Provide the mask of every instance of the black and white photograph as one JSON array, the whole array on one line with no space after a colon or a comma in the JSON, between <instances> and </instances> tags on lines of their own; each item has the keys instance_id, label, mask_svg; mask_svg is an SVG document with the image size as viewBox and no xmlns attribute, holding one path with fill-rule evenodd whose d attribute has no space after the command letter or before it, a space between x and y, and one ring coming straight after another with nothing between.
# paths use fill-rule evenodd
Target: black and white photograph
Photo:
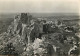
<instances>
[{"instance_id":1,"label":"black and white photograph","mask_svg":"<svg viewBox=\"0 0 80 56\"><path fill-rule=\"evenodd\" d=\"M80 56L80 11L79 0L0 0L0 56Z\"/></svg>"}]
</instances>

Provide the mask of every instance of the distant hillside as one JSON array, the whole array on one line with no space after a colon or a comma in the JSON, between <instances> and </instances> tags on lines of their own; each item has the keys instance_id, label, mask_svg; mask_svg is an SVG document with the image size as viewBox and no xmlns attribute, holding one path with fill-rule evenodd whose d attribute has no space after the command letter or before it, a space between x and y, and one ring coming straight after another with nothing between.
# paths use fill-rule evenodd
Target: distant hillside
<instances>
[{"instance_id":1,"label":"distant hillside","mask_svg":"<svg viewBox=\"0 0 80 56\"><path fill-rule=\"evenodd\" d=\"M70 19L74 19L72 18L77 19L79 18L79 15L75 13L29 13L34 17L42 17L53 18L58 19L59 18L68 19L66 18L71 17ZM0 20L7 20L5 19L9 20L10 18L14 18L15 16L16 15L20 13L3 13L1 14L0 15Z\"/></svg>"},{"instance_id":2,"label":"distant hillside","mask_svg":"<svg viewBox=\"0 0 80 56\"><path fill-rule=\"evenodd\" d=\"M1 20L0 21L0 33L5 32L6 32L6 31L8 27L11 23L13 20L13 18L5 18ZM5 19L5 20L4 21L4 19ZM7 19L8 19L8 20L7 21Z\"/></svg>"},{"instance_id":3,"label":"distant hillside","mask_svg":"<svg viewBox=\"0 0 80 56\"><path fill-rule=\"evenodd\" d=\"M15 16L16 15L18 14L14 13L3 13L1 14L0 15L0 20L9 20L14 18Z\"/></svg>"},{"instance_id":4,"label":"distant hillside","mask_svg":"<svg viewBox=\"0 0 80 56\"><path fill-rule=\"evenodd\" d=\"M35 17L48 17L61 16L80 16L76 13L31 13L31 15L33 15Z\"/></svg>"}]
</instances>

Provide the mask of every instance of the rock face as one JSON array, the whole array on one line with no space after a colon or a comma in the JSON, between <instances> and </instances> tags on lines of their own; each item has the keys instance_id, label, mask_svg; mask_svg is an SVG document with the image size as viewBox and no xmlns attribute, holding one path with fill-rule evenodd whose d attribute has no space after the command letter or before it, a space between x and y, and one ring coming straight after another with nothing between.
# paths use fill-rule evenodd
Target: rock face
<instances>
[{"instance_id":1,"label":"rock face","mask_svg":"<svg viewBox=\"0 0 80 56\"><path fill-rule=\"evenodd\" d=\"M28 18L27 13L21 13L21 17L20 18L21 22L25 24L28 23Z\"/></svg>"},{"instance_id":2,"label":"rock face","mask_svg":"<svg viewBox=\"0 0 80 56\"><path fill-rule=\"evenodd\" d=\"M23 24L29 24L32 17L32 16L27 13L21 13L21 15L20 19Z\"/></svg>"}]
</instances>

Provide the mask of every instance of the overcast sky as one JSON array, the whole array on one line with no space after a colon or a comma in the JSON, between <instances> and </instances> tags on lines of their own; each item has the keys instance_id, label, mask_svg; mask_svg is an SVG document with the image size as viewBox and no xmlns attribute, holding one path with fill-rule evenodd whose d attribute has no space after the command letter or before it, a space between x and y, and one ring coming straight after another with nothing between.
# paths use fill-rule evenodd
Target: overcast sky
<instances>
[{"instance_id":1,"label":"overcast sky","mask_svg":"<svg viewBox=\"0 0 80 56\"><path fill-rule=\"evenodd\" d=\"M15 12L13 13L18 12L33 12L34 13L36 12L39 13L37 12L42 13L48 12L53 13L78 13L79 11L79 0L0 0L0 13L8 13Z\"/></svg>"}]
</instances>

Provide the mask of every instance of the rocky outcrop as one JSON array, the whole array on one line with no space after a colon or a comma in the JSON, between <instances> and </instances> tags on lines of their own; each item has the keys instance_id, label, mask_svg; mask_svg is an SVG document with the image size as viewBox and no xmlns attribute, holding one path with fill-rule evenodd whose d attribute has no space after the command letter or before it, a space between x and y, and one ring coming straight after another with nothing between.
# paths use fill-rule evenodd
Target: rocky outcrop
<instances>
[{"instance_id":1,"label":"rocky outcrop","mask_svg":"<svg viewBox=\"0 0 80 56\"><path fill-rule=\"evenodd\" d=\"M71 40L75 37L74 36L72 37L69 36L72 34L70 34L68 32L69 37L68 37L66 36L67 34L64 35L65 31L63 28L60 27L63 25L59 25L61 26L59 27L52 23L48 23L44 20L33 19L31 15L27 13L22 13L16 16L15 17L13 22L9 26L7 30L8 31L1 34L0 35L0 52L7 44L12 43L13 45L14 48L15 46L15 50L19 52L20 56L28 56L26 55L31 56L37 55L41 55L45 56L43 55L51 56L56 54L56 52L58 56L61 54L62 56L64 52L67 52L68 54L69 49L73 44L68 43L68 40L69 40L70 40L70 39L68 39L70 37L72 39ZM77 38L77 39L78 40L78 39L78 37L76 37L75 38ZM79 42L77 41L76 41L74 42Z\"/></svg>"}]
</instances>

